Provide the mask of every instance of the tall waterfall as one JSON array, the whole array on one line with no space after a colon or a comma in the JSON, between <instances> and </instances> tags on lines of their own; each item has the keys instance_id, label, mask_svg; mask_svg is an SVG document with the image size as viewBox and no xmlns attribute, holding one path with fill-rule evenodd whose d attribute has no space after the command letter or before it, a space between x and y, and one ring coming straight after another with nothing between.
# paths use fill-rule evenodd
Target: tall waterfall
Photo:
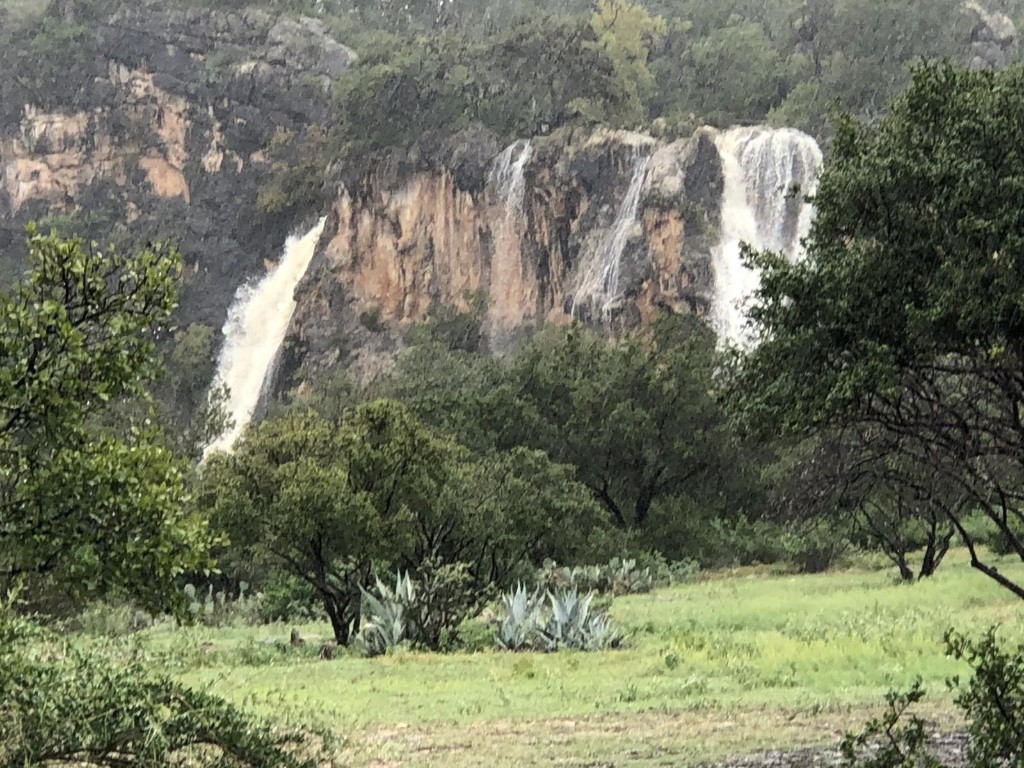
<instances>
[{"instance_id":1,"label":"tall waterfall","mask_svg":"<svg viewBox=\"0 0 1024 768\"><path fill-rule=\"evenodd\" d=\"M289 325L295 307L294 290L307 270L323 231L326 219L322 218L306 234L288 237L280 263L261 280L244 284L238 290L223 328L224 340L218 362L215 385L227 385L230 395L225 408L235 424L206 447L204 457L217 450L229 450L252 418L260 399L266 377L272 367Z\"/></svg>"},{"instance_id":2,"label":"tall waterfall","mask_svg":"<svg viewBox=\"0 0 1024 768\"><path fill-rule=\"evenodd\" d=\"M607 319L612 311L619 306L623 298L619 286L623 254L630 238L634 234L637 223L637 214L648 165L652 156L640 148L634 148L633 153L631 182L611 227L603 236L597 249L587 264L573 299L572 314L576 315L577 307L587 304L603 318Z\"/></svg>"},{"instance_id":3,"label":"tall waterfall","mask_svg":"<svg viewBox=\"0 0 1024 768\"><path fill-rule=\"evenodd\" d=\"M494 228L494 243L491 264L488 315L488 334L491 352L502 353L508 348L510 340L508 331L520 321L527 310L528 297L524 295L524 266L521 249L521 240L524 199L526 190L525 171L534 150L529 140L520 140L508 146L493 162L488 178L488 183L500 205Z\"/></svg>"},{"instance_id":4,"label":"tall waterfall","mask_svg":"<svg viewBox=\"0 0 1024 768\"><path fill-rule=\"evenodd\" d=\"M740 247L743 242L757 249L780 252L795 260L802 256L801 240L809 231L814 209L803 198L815 192L823 155L812 137L793 129L758 128L734 128L717 135L715 141L721 157L724 182L720 229L721 239L713 254L715 297L712 309L712 321L723 339L741 344L750 343L746 322L746 311L752 296L759 286L759 274L741 263Z\"/></svg>"},{"instance_id":5,"label":"tall waterfall","mask_svg":"<svg viewBox=\"0 0 1024 768\"><path fill-rule=\"evenodd\" d=\"M533 148L530 140L519 140L508 146L494 161L490 171L488 181L505 207L505 218L513 218L521 213L525 191L525 168L533 154Z\"/></svg>"}]
</instances>

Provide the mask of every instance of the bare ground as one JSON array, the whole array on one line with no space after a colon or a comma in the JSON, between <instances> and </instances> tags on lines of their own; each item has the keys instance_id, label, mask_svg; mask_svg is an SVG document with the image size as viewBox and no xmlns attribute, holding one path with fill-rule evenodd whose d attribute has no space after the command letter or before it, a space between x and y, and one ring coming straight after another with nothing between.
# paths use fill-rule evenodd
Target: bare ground
<instances>
[{"instance_id":1,"label":"bare ground","mask_svg":"<svg viewBox=\"0 0 1024 768\"><path fill-rule=\"evenodd\" d=\"M836 768L842 765L837 746L846 731L865 722L861 713L740 712L725 717L721 711L704 713L607 715L529 721L509 720L417 727L399 723L383 728L371 728L354 735L347 756L351 765L361 768L452 768L560 766L567 768L679 768L690 765L705 768ZM944 717L933 740L937 756L951 768L965 766L966 735L952 731L961 725ZM777 749L767 748L772 744L816 745ZM734 755L726 758L708 756Z\"/></svg>"},{"instance_id":2,"label":"bare ground","mask_svg":"<svg viewBox=\"0 0 1024 768\"><path fill-rule=\"evenodd\" d=\"M843 765L838 749L807 748L788 751L763 751L711 764L705 764L700 768L836 768ZM966 733L950 733L948 734L934 734L931 740L932 753L947 768L961 768L966 765L966 756L968 740Z\"/></svg>"}]
</instances>

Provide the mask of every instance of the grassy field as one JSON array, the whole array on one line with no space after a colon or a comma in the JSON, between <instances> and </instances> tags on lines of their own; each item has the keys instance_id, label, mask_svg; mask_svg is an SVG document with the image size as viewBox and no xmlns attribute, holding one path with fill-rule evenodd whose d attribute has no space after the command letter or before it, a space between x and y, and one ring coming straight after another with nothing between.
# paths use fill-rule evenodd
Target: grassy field
<instances>
[{"instance_id":1,"label":"grassy field","mask_svg":"<svg viewBox=\"0 0 1024 768\"><path fill-rule=\"evenodd\" d=\"M312 659L317 636L327 638L326 625L299 627L309 641L306 649L287 649L288 626L227 629L152 630L144 640L148 650L177 676L287 721L325 723L346 737L353 766L680 766L758 749L831 743L878 709L885 691L922 677L930 694L926 713L948 728L957 725L945 679L964 670L942 655L942 634L949 626L976 633L993 624L1003 624L1002 637L1024 640L1024 605L969 568L962 553L953 554L934 579L917 585L896 585L890 570L859 570L810 576L772 575L755 571L710 574L698 583L615 600L611 613L632 636L628 649L598 654L523 655L490 653L440 655L403 653L375 660L346 656L327 662ZM1022 576L1022 569L1008 561L1001 567Z\"/></svg>"}]
</instances>

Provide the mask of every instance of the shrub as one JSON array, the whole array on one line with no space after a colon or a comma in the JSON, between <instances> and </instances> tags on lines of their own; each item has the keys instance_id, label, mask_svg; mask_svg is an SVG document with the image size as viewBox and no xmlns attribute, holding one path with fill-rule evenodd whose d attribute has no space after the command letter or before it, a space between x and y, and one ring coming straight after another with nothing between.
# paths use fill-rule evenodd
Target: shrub
<instances>
[{"instance_id":1,"label":"shrub","mask_svg":"<svg viewBox=\"0 0 1024 768\"><path fill-rule=\"evenodd\" d=\"M999 647L994 628L990 629L981 640L973 641L955 632L948 632L946 636L947 651L953 658L966 661L973 668L973 676L965 686L961 686L956 678L950 682L958 688L956 702L967 716L971 738L970 763L974 768L1001 766L1005 768L1024 768L1024 741L1020 738L1024 731L1024 647L1018 646L1013 652Z\"/></svg>"},{"instance_id":2,"label":"shrub","mask_svg":"<svg viewBox=\"0 0 1024 768\"><path fill-rule=\"evenodd\" d=\"M363 590L363 625L358 638L361 649L369 656L383 655L404 643L432 650L444 650L457 644L459 628L468 618L479 610L482 599L471 586L472 578L466 563L444 564L428 558L421 567L415 580L407 573L398 572L393 590L377 578L374 592Z\"/></svg>"},{"instance_id":3,"label":"shrub","mask_svg":"<svg viewBox=\"0 0 1024 768\"><path fill-rule=\"evenodd\" d=\"M850 768L942 768L940 763L927 752L928 732L926 722L916 715L908 713L909 708L920 701L925 695L919 679L908 692L888 692L886 712L879 718L871 720L860 734L848 734L841 744L841 752L845 767Z\"/></svg>"},{"instance_id":4,"label":"shrub","mask_svg":"<svg viewBox=\"0 0 1024 768\"><path fill-rule=\"evenodd\" d=\"M257 603L257 611L259 619L262 623L282 622L309 623L326 619L321 598L309 583L291 574L276 570L271 573L267 582L260 591Z\"/></svg>"},{"instance_id":5,"label":"shrub","mask_svg":"<svg viewBox=\"0 0 1024 768\"><path fill-rule=\"evenodd\" d=\"M967 662L973 670L972 678L964 685L955 677L949 683L957 692L955 702L965 713L971 738L967 765L971 768L1024 768L1024 744L1019 736L1024 732L1024 646L1011 651L1001 648L993 628L981 640L972 640L954 631L946 632L947 655ZM924 697L919 680L908 692L887 694L888 709L881 718L869 722L861 733L848 735L841 744L845 768L943 768L943 764L929 751L926 722L908 710Z\"/></svg>"},{"instance_id":6,"label":"shrub","mask_svg":"<svg viewBox=\"0 0 1024 768\"><path fill-rule=\"evenodd\" d=\"M231 704L205 692L193 690L163 675L150 675L140 659L109 658L94 647L89 654L65 646L41 628L10 616L9 611L0 605L0 767L9 768L32 765L148 766L186 765L198 768L214 766L304 768L335 765L329 754L328 735L287 731L244 713Z\"/></svg>"},{"instance_id":7,"label":"shrub","mask_svg":"<svg viewBox=\"0 0 1024 768\"><path fill-rule=\"evenodd\" d=\"M783 535L782 539L786 560L794 565L800 573L821 573L835 566L850 549L848 535L832 526L819 522L818 524L789 532Z\"/></svg>"}]
</instances>

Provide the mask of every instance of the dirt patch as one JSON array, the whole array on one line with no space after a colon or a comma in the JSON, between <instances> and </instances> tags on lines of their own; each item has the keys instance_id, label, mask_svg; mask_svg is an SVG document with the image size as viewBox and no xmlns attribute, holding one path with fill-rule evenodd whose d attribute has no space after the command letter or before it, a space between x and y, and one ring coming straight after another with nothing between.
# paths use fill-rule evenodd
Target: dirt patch
<instances>
[{"instance_id":1,"label":"dirt patch","mask_svg":"<svg viewBox=\"0 0 1024 768\"><path fill-rule=\"evenodd\" d=\"M837 768L844 765L838 749L807 748L788 751L764 751L734 758L721 762L703 764L698 768ZM947 768L964 768L967 764L968 735L964 733L953 733L949 734L936 734L931 738L932 753Z\"/></svg>"}]
</instances>

